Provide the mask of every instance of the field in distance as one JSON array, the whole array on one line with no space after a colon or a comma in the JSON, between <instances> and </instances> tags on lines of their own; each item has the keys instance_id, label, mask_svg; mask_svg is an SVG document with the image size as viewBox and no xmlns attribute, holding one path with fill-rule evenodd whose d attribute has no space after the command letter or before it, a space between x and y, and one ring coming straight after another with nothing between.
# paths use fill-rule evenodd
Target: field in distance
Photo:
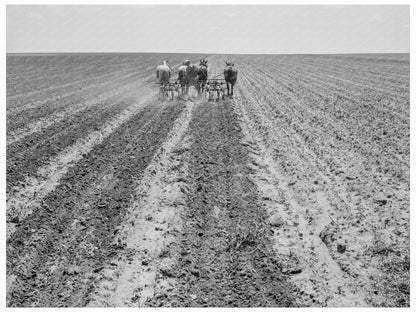
<instances>
[{"instance_id":1,"label":"field in distance","mask_svg":"<svg viewBox=\"0 0 416 312\"><path fill-rule=\"evenodd\" d=\"M81 54L13 55L7 54L7 306L12 307L148 306L153 307L244 307L409 306L410 237L409 174L410 137L409 100L409 54L309 55ZM233 61L239 73L233 98L211 102L200 96L191 101L159 99L154 69L166 58L175 72L186 58L197 64L202 57L208 58L209 77L221 75L226 61Z\"/></svg>"}]
</instances>

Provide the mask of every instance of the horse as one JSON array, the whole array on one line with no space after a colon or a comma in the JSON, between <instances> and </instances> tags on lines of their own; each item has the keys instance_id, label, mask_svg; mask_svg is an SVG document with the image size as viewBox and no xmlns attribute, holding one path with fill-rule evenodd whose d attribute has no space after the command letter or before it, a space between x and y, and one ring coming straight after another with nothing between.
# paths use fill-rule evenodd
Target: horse
<instances>
[{"instance_id":1,"label":"horse","mask_svg":"<svg viewBox=\"0 0 416 312\"><path fill-rule=\"evenodd\" d=\"M165 85L170 82L169 81L171 76L171 69L168 65L168 62L165 60L163 60L161 65L158 66L156 70L156 77L161 85Z\"/></svg>"},{"instance_id":2,"label":"horse","mask_svg":"<svg viewBox=\"0 0 416 312\"><path fill-rule=\"evenodd\" d=\"M188 94L189 89L192 85L197 91L198 89L198 77L199 67L195 64L189 64L186 68L185 74L186 78L186 93Z\"/></svg>"},{"instance_id":3,"label":"horse","mask_svg":"<svg viewBox=\"0 0 416 312\"><path fill-rule=\"evenodd\" d=\"M190 65L186 67L186 74L188 87L190 86L194 86L197 88L198 81L198 77L199 67L195 64L190 64Z\"/></svg>"},{"instance_id":4,"label":"horse","mask_svg":"<svg viewBox=\"0 0 416 312\"><path fill-rule=\"evenodd\" d=\"M203 59L199 61L201 62L200 63L198 71L198 92L201 93L205 88L208 76L208 64L207 66L208 60L204 59Z\"/></svg>"},{"instance_id":5,"label":"horse","mask_svg":"<svg viewBox=\"0 0 416 312\"><path fill-rule=\"evenodd\" d=\"M224 77L226 82L227 90L227 97L228 95L231 99L233 96L233 88L237 80L237 71L238 70L234 69L234 63L225 61L226 65L226 66L224 70ZM231 96L230 93L230 86L231 88Z\"/></svg>"},{"instance_id":6,"label":"horse","mask_svg":"<svg viewBox=\"0 0 416 312\"><path fill-rule=\"evenodd\" d=\"M178 69L178 81L181 87L181 93L184 94L186 90L186 88L188 81L186 74L186 70L188 61L185 61Z\"/></svg>"}]
</instances>

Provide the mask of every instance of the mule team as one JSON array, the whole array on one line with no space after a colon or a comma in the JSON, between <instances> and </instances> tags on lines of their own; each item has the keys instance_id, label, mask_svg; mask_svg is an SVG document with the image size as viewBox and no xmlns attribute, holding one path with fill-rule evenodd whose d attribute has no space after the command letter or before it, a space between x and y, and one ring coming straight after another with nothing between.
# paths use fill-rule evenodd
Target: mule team
<instances>
[{"instance_id":1,"label":"mule team","mask_svg":"<svg viewBox=\"0 0 416 312\"><path fill-rule=\"evenodd\" d=\"M188 60L184 61L178 69L178 76L175 84L181 89L181 93L187 95L190 86L194 86L199 94L206 88L208 79L208 60L201 58L199 66L193 64ZM237 80L237 71L234 67L234 63L230 62L225 62L226 66L224 70L224 78L227 89L227 96L233 97L233 88ZM158 66L156 70L156 76L162 87L170 84L170 81L173 71L166 60L163 60L161 65Z\"/></svg>"}]
</instances>

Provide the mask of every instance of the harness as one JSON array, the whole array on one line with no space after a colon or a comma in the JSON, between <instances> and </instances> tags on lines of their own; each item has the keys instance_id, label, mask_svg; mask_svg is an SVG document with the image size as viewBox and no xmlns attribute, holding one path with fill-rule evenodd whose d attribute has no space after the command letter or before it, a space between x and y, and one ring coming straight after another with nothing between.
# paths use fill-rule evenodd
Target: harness
<instances>
[{"instance_id":1,"label":"harness","mask_svg":"<svg viewBox=\"0 0 416 312\"><path fill-rule=\"evenodd\" d=\"M227 74L227 80L231 81L232 80L236 80L237 78L237 70L235 70L231 67L229 67L225 70Z\"/></svg>"},{"instance_id":2,"label":"harness","mask_svg":"<svg viewBox=\"0 0 416 312\"><path fill-rule=\"evenodd\" d=\"M198 71L198 76L199 80L206 80L208 76L208 72L207 67L206 65L201 65ZM205 72L204 70L205 68Z\"/></svg>"}]
</instances>

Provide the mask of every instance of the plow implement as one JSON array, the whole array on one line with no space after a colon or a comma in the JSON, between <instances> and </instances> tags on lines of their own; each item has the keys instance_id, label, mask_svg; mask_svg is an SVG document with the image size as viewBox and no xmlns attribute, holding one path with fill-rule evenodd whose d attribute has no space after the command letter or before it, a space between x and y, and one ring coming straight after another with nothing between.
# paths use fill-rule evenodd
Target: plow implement
<instances>
[{"instance_id":1,"label":"plow implement","mask_svg":"<svg viewBox=\"0 0 416 312\"><path fill-rule=\"evenodd\" d=\"M161 100L168 99L172 100L179 95L180 89L180 83L175 79L176 80L171 80L167 83L165 83L157 82L156 85L159 86L159 99Z\"/></svg>"},{"instance_id":2,"label":"plow implement","mask_svg":"<svg viewBox=\"0 0 416 312\"><path fill-rule=\"evenodd\" d=\"M210 78L212 79L207 79L204 89L205 93L205 98L207 98L209 102L210 101L215 100L215 101L219 101L220 99L224 99L225 95L225 90L226 84L225 79L215 78Z\"/></svg>"}]
</instances>

